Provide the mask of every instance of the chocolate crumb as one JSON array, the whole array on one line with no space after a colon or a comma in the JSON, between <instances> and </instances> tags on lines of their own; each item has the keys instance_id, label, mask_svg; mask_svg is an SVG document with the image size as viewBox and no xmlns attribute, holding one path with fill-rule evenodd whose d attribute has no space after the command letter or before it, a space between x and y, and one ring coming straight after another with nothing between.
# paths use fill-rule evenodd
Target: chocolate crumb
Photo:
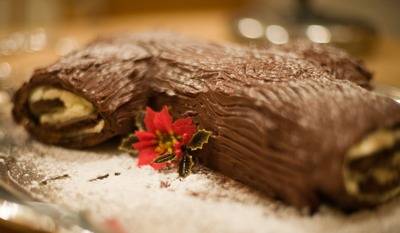
<instances>
[{"instance_id":1,"label":"chocolate crumb","mask_svg":"<svg viewBox=\"0 0 400 233\"><path fill-rule=\"evenodd\" d=\"M95 178L89 180L89 182L97 181L98 180L102 180L110 176L108 175L110 174L104 174L106 175L102 175Z\"/></svg>"},{"instance_id":2,"label":"chocolate crumb","mask_svg":"<svg viewBox=\"0 0 400 233\"><path fill-rule=\"evenodd\" d=\"M160 188L167 188L171 186L171 184L167 181L160 181Z\"/></svg>"},{"instance_id":3,"label":"chocolate crumb","mask_svg":"<svg viewBox=\"0 0 400 233\"><path fill-rule=\"evenodd\" d=\"M71 177L67 174L63 174L63 175L52 177L44 180L39 183L42 185L47 185L49 181L59 180L62 179L69 178Z\"/></svg>"}]
</instances>

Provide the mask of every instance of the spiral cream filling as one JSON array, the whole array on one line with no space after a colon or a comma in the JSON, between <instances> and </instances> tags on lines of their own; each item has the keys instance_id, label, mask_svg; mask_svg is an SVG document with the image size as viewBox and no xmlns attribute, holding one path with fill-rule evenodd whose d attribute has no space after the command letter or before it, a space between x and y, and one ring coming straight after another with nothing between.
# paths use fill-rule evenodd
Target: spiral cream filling
<instances>
[{"instance_id":1,"label":"spiral cream filling","mask_svg":"<svg viewBox=\"0 0 400 233\"><path fill-rule=\"evenodd\" d=\"M395 196L400 194L400 152L399 148L400 138L400 129L383 129L372 133L359 143L350 149L345 159L344 168L344 183L348 193L355 196L361 200L373 203L382 202Z\"/></svg>"},{"instance_id":2,"label":"spiral cream filling","mask_svg":"<svg viewBox=\"0 0 400 233\"><path fill-rule=\"evenodd\" d=\"M70 124L77 123L91 118L96 119L98 115L94 106L87 100L71 92L58 88L50 86L39 86L30 93L29 100L30 112L36 117L39 124L53 126L67 123ZM97 120L96 126L91 125L87 127L79 128L78 130L69 132L67 133L77 134L100 133L104 127L104 120Z\"/></svg>"}]
</instances>

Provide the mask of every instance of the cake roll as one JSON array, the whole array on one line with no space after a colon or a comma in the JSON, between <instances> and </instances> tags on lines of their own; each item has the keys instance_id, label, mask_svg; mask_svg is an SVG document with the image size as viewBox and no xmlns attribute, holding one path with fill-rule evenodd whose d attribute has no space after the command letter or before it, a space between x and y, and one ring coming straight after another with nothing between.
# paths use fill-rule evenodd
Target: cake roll
<instances>
[{"instance_id":1,"label":"cake roll","mask_svg":"<svg viewBox=\"0 0 400 233\"><path fill-rule=\"evenodd\" d=\"M157 57L148 75L152 78L150 102L153 108L158 109L165 105L171 106L171 111L177 118L181 116L191 116L200 127L212 131L212 137L206 150L199 154L202 163L209 167L283 201L299 208L305 207L315 209L323 202L329 202L348 210L373 206L393 198L400 193L400 155L399 151L400 139L400 106L391 99L380 96L362 87L352 78L346 79L315 65L315 60L310 62L297 56L288 56L283 54L256 50L246 51L229 48L217 49L212 45L207 46L171 38L161 43L156 39L146 47Z\"/></svg>"},{"instance_id":2,"label":"cake roll","mask_svg":"<svg viewBox=\"0 0 400 233\"><path fill-rule=\"evenodd\" d=\"M347 210L373 206L395 197L400 191L400 158L399 154L400 130L400 106L392 100L375 94L364 87L370 79L370 75L360 63L352 62L343 55L340 59L334 54L329 58L309 58L301 51L271 48L260 49L231 45L202 42L167 33L145 33L98 40L87 47L62 59L50 67L36 71L32 78L16 94L14 101L14 116L17 121L23 123L33 136L44 142L72 147L85 147L97 144L113 136L126 134L134 129L135 116L147 106L158 109L165 105L170 106L170 112L177 118L191 116L198 127L212 132L209 143L196 155L203 164L264 193L299 208L316 208L323 202L330 202ZM343 72L332 72L340 62L325 62L340 60L346 63L339 69L348 70L348 75L342 76ZM97 127L100 122L104 122L102 127Z\"/></svg>"},{"instance_id":3,"label":"cake roll","mask_svg":"<svg viewBox=\"0 0 400 233\"><path fill-rule=\"evenodd\" d=\"M124 135L134 129L133 120L137 110L144 108L147 102L146 97L149 92L147 82L151 82L151 78L145 78L152 62L160 51L149 51L151 44L173 39L182 41L181 49L187 49L190 57L190 50L206 47L223 58L234 58L245 62L249 55L253 53L258 56L258 63L267 63L276 62L271 66L291 66L291 61L300 60L308 63L316 69L330 73L332 78L345 79L365 86L369 84L370 74L361 63L358 63L344 52L325 46L317 46L305 43L296 42L285 47L250 48L234 45L221 45L213 43L194 41L172 33L158 32L156 33L128 34L119 36L100 38L94 41L81 50L74 52L62 58L54 64L35 71L31 79L18 90L14 97L15 106L13 112L15 120L24 125L33 136L42 142L77 148L81 148L93 146L119 135ZM342 64L343 73L331 72L337 69L338 63ZM262 75L267 79L273 79L275 75L266 73ZM271 56L282 57L282 61L270 60ZM214 73L212 66L207 70ZM297 72L309 72L304 69ZM342 73L348 74L343 78Z\"/></svg>"},{"instance_id":4,"label":"cake roll","mask_svg":"<svg viewBox=\"0 0 400 233\"><path fill-rule=\"evenodd\" d=\"M146 103L147 87L144 83L145 75L148 69L148 61L152 57L145 49L132 43L113 43L106 39L96 41L81 50L74 52L45 68L35 70L30 80L24 84L14 95L14 102L13 115L15 120L24 125L29 133L42 142L76 148L89 147L100 143L117 135L122 135L131 131L134 126L133 120L136 112L142 110Z\"/></svg>"}]
</instances>

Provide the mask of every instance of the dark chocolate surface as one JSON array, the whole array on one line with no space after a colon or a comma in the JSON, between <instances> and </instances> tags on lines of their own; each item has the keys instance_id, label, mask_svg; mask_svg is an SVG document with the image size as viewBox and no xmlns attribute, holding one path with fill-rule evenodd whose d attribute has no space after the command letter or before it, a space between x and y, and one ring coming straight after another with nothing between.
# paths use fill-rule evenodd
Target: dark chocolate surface
<instances>
[{"instance_id":1,"label":"dark chocolate surface","mask_svg":"<svg viewBox=\"0 0 400 233\"><path fill-rule=\"evenodd\" d=\"M338 79L347 80L351 80L359 85L369 89L371 88L370 81L372 78L371 72L366 69L362 61L353 57L349 56L346 52L324 44L310 43L308 41L300 40L293 43L289 43L281 46L271 46L268 50L274 53L282 54L284 56L290 56L296 58L304 59L323 69L334 76Z\"/></svg>"},{"instance_id":2,"label":"dark chocolate surface","mask_svg":"<svg viewBox=\"0 0 400 233\"><path fill-rule=\"evenodd\" d=\"M111 44L107 41L101 41L89 45L84 49L71 54L65 58L61 58L58 62L46 68L36 70L31 80L23 85L17 92L14 99L15 107L13 113L16 120L23 123L31 134L43 142L78 148L96 145L114 136L128 133L134 126L135 111L142 110L146 102L147 88L141 84L148 65L147 61L151 56L144 49L133 44ZM62 130L50 130L30 120L30 114L27 107L27 100L30 90L41 85L53 86L67 90L85 98L94 105L97 111L105 121L105 126L102 132L76 137L66 137Z\"/></svg>"},{"instance_id":3,"label":"dark chocolate surface","mask_svg":"<svg viewBox=\"0 0 400 233\"><path fill-rule=\"evenodd\" d=\"M18 91L15 98L14 114L17 121L23 122L32 135L45 142L74 147L84 147L96 144L116 135L122 135L132 130L135 112L147 105L157 108L164 104L171 106L174 116L191 115L199 126L213 132L212 138L204 151L199 155L204 164L224 174L298 207L317 207L324 197L343 207L358 207L366 204L347 194L344 187L342 174L344 156L350 147L374 130L393 127L400 122L400 106L393 101L377 95L361 87L367 87L371 76L365 68L347 55L334 49L321 46L301 46L293 45L292 49L274 47L259 49L199 42L171 34L149 33L98 40L82 50L68 56L50 67L36 71L31 80ZM61 132L50 131L30 121L26 106L26 98L31 87L44 84L58 86L84 97L94 104L99 113L106 121L106 128L100 133L81 138L64 138Z\"/></svg>"}]
</instances>

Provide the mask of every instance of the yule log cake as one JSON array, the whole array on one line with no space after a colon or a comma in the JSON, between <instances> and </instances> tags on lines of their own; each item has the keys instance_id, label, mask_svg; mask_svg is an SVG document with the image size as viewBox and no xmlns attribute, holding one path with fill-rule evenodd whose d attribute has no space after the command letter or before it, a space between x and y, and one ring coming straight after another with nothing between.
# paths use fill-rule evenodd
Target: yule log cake
<instances>
[{"instance_id":1,"label":"yule log cake","mask_svg":"<svg viewBox=\"0 0 400 233\"><path fill-rule=\"evenodd\" d=\"M315 208L323 201L328 201L340 207L351 209L372 206L392 198L400 192L400 165L399 140L400 106L391 99L377 95L369 90L371 75L360 63L343 52L334 48L300 42L282 47L272 47L258 48L198 41L169 33L143 33L122 35L98 39L85 47L62 58L52 65L35 71L31 79L15 93L13 113L15 120L23 125L33 137L43 142L67 147L82 148L96 145L116 136L125 136L135 131L135 121L147 106L159 110L166 105L174 118L190 117L197 126L211 133L208 144L194 155L205 165L285 202L300 208L307 207Z\"/></svg>"}]
</instances>

